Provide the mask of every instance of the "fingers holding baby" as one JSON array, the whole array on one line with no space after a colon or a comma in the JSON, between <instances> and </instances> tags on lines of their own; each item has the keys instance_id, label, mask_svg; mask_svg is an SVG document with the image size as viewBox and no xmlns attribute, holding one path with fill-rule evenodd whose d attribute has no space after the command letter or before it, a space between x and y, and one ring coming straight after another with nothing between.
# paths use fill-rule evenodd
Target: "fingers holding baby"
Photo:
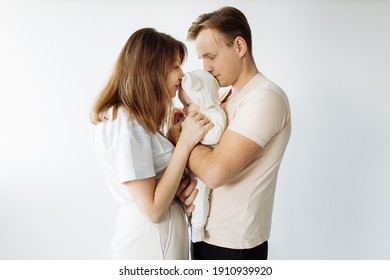
<instances>
[{"instance_id":1,"label":"fingers holding baby","mask_svg":"<svg viewBox=\"0 0 390 280\"><path fill-rule=\"evenodd\" d=\"M192 147L199 143L209 130L213 127L213 123L201 113L199 112L191 111L187 116L181 123L181 129L182 129L179 141L184 141Z\"/></svg>"}]
</instances>

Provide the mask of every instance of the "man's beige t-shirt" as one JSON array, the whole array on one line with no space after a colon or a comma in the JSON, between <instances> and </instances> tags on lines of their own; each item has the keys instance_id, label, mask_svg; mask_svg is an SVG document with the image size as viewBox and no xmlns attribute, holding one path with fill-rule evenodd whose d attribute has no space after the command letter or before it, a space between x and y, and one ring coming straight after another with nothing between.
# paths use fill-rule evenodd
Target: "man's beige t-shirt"
<instances>
[{"instance_id":1,"label":"man's beige t-shirt","mask_svg":"<svg viewBox=\"0 0 390 280\"><path fill-rule=\"evenodd\" d=\"M291 133L290 111L288 99L282 89L259 73L254 77L238 92L231 96L230 100L221 104L227 113L228 123L228 129L244 136L255 142L263 148L263 152L256 157L249 165L227 184L212 191L210 197L210 211L205 230L205 242L213 245L235 249L243 249L252 248L268 240L270 233L273 204L278 171Z\"/></svg>"}]
</instances>

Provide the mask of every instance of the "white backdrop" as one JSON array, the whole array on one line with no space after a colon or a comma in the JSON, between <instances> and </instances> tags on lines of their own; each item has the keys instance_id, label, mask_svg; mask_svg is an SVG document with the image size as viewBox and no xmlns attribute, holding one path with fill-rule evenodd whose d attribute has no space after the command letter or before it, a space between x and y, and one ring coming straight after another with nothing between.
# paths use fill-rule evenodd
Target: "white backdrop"
<instances>
[{"instance_id":1,"label":"white backdrop","mask_svg":"<svg viewBox=\"0 0 390 280\"><path fill-rule=\"evenodd\" d=\"M120 50L131 33L139 28L150 26L185 41L187 28L199 14L227 5L236 6L245 13L252 27L255 59L260 70L285 90L290 100L293 122L293 132L280 172L276 195L269 255L269 259L390 259L390 130L388 109L390 105L390 1L265 1L242 0L232 1L148 1L0 0L0 259L108 259L113 226L118 206L109 193L97 163L93 145L93 127L89 120L89 111L94 99L105 83ZM201 67L191 44L187 42L190 52L184 71Z\"/></svg>"}]
</instances>

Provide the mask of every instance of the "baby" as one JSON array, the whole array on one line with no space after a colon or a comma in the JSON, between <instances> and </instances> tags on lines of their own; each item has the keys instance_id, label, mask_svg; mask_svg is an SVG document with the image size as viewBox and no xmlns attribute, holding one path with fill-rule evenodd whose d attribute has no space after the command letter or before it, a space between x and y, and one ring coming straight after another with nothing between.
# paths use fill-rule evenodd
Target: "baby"
<instances>
[{"instance_id":1,"label":"baby","mask_svg":"<svg viewBox=\"0 0 390 280\"><path fill-rule=\"evenodd\" d=\"M191 72L186 73L182 80L181 87L178 94L179 99L183 105L183 111L185 116L192 111L201 112L208 120L214 124L213 128L208 131L208 132L201 141L202 144L207 145L217 145L226 127L226 115L224 111L219 105L219 86L217 80L209 72L202 70L196 70ZM210 189L206 187L202 181L198 180L197 188L199 192L194 202L195 208L191 220L191 238L192 242L199 242L204 240L204 228L209 211L209 197Z\"/></svg>"}]
</instances>

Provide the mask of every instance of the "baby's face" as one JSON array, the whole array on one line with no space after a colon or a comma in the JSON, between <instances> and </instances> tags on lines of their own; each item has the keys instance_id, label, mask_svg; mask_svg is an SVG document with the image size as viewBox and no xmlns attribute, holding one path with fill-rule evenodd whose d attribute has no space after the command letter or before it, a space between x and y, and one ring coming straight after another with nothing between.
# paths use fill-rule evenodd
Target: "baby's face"
<instances>
[{"instance_id":1,"label":"baby's face","mask_svg":"<svg viewBox=\"0 0 390 280\"><path fill-rule=\"evenodd\" d=\"M192 101L182 88L180 86L179 94L178 92L178 97L180 101L183 105L183 110L186 115L193 111L198 112L199 112L200 108L199 106L192 102Z\"/></svg>"}]
</instances>

